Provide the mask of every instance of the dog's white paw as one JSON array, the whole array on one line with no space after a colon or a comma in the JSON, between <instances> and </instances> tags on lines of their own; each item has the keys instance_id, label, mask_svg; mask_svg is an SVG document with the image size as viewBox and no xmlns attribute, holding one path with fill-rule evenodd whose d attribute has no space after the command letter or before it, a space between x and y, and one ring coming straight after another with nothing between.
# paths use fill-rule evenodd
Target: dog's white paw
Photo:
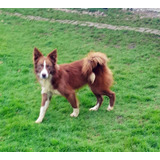
<instances>
[{"instance_id":1,"label":"dog's white paw","mask_svg":"<svg viewBox=\"0 0 160 160\"><path fill-rule=\"evenodd\" d=\"M109 105L107 109L107 111L109 111L114 110L112 109L114 108Z\"/></svg>"},{"instance_id":2,"label":"dog's white paw","mask_svg":"<svg viewBox=\"0 0 160 160\"><path fill-rule=\"evenodd\" d=\"M73 109L73 113L69 115L72 117L78 117L79 113L79 108L75 109Z\"/></svg>"},{"instance_id":3,"label":"dog's white paw","mask_svg":"<svg viewBox=\"0 0 160 160\"><path fill-rule=\"evenodd\" d=\"M36 123L41 123L42 121L43 120L38 118L35 122Z\"/></svg>"},{"instance_id":4,"label":"dog's white paw","mask_svg":"<svg viewBox=\"0 0 160 160\"><path fill-rule=\"evenodd\" d=\"M88 110L90 111L97 111L99 108L99 103L98 103L93 107Z\"/></svg>"},{"instance_id":5,"label":"dog's white paw","mask_svg":"<svg viewBox=\"0 0 160 160\"><path fill-rule=\"evenodd\" d=\"M99 109L97 107L93 107L88 110L90 111L97 111Z\"/></svg>"},{"instance_id":6,"label":"dog's white paw","mask_svg":"<svg viewBox=\"0 0 160 160\"><path fill-rule=\"evenodd\" d=\"M72 117L78 117L78 115L73 112L73 113L69 115Z\"/></svg>"}]
</instances>

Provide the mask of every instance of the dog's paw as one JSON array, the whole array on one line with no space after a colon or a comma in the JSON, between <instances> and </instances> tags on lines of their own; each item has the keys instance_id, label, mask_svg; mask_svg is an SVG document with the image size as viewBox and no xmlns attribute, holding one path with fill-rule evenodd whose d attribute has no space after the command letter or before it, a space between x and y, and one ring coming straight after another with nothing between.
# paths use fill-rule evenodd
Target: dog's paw
<instances>
[{"instance_id":1,"label":"dog's paw","mask_svg":"<svg viewBox=\"0 0 160 160\"><path fill-rule=\"evenodd\" d=\"M98 102L94 107L90 108L89 111L97 111L98 110L100 106Z\"/></svg>"},{"instance_id":2,"label":"dog's paw","mask_svg":"<svg viewBox=\"0 0 160 160\"><path fill-rule=\"evenodd\" d=\"M114 110L112 109L114 108L109 105L107 109L107 111L109 111Z\"/></svg>"},{"instance_id":3,"label":"dog's paw","mask_svg":"<svg viewBox=\"0 0 160 160\"><path fill-rule=\"evenodd\" d=\"M93 107L88 110L90 111L97 111L99 109L97 107Z\"/></svg>"},{"instance_id":4,"label":"dog's paw","mask_svg":"<svg viewBox=\"0 0 160 160\"><path fill-rule=\"evenodd\" d=\"M74 113L70 114L70 117L78 117L78 115L73 112Z\"/></svg>"},{"instance_id":5,"label":"dog's paw","mask_svg":"<svg viewBox=\"0 0 160 160\"><path fill-rule=\"evenodd\" d=\"M38 119L34 122L37 123L41 123L42 121L42 119Z\"/></svg>"},{"instance_id":6,"label":"dog's paw","mask_svg":"<svg viewBox=\"0 0 160 160\"><path fill-rule=\"evenodd\" d=\"M79 109L77 108L78 109L73 109L73 113L69 115L72 117L78 117L79 113Z\"/></svg>"}]
</instances>

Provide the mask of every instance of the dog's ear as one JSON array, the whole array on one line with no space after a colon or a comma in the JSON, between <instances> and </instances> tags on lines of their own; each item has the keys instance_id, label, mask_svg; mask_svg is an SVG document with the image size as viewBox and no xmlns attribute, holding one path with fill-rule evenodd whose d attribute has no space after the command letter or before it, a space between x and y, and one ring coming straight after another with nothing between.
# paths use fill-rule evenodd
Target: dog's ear
<instances>
[{"instance_id":1,"label":"dog's ear","mask_svg":"<svg viewBox=\"0 0 160 160\"><path fill-rule=\"evenodd\" d=\"M36 61L42 56L43 56L41 52L36 48L34 48L34 61Z\"/></svg>"},{"instance_id":2,"label":"dog's ear","mask_svg":"<svg viewBox=\"0 0 160 160\"><path fill-rule=\"evenodd\" d=\"M49 53L47 57L49 57L53 64L54 62L54 65L57 61L57 49L54 50L50 53Z\"/></svg>"}]
</instances>

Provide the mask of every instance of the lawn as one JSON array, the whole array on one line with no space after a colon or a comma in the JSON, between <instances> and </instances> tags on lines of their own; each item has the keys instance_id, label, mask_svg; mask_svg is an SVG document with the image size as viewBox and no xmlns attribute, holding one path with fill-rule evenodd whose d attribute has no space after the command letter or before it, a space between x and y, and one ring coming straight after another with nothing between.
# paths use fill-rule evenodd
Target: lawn
<instances>
[{"instance_id":1,"label":"lawn","mask_svg":"<svg viewBox=\"0 0 160 160\"><path fill-rule=\"evenodd\" d=\"M7 15L2 12L0 15L0 152L67 152L71 151L84 152L156 152L160 151L160 79L160 36L152 34L140 33L134 31L99 29L92 27L88 27L68 24L52 23L48 21L38 21L23 19L16 16ZM39 114L41 99L41 87L37 82L34 74L32 57L33 57L33 47L39 48L45 56L54 49L57 48L58 52L58 64L67 63L83 58L90 50L104 52L110 59L108 65L111 69L114 76L114 84L112 89L116 94L116 101L114 110L110 112L106 111L109 101L106 96L102 107L96 112L92 112L88 109L92 107L96 104L96 99L88 87L86 86L76 92L80 103L80 113L78 118L72 118L68 115L72 112L72 108L66 99L60 96L55 96L52 100L43 122L39 124L34 123ZM106 18L98 18L85 15L78 16L70 13L68 14L50 9L3 9L3 11L11 12L18 12L24 15L34 15L48 18L67 19L75 19L87 21L96 21L106 23L121 25L136 26L136 20L134 24L122 19L130 14L126 13L122 13L121 20L115 18L111 21L112 17L117 13L122 11L111 9ZM141 21L141 26L137 19L137 27L142 26L159 29L154 23L160 23L154 19L148 20L154 22L146 24L147 19Z\"/></svg>"}]
</instances>

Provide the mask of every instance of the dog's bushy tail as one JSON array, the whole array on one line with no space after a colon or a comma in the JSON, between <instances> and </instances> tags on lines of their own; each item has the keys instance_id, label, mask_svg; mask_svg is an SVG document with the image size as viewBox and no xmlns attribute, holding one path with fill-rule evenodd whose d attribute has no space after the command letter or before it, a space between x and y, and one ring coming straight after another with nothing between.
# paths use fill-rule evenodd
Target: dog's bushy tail
<instances>
[{"instance_id":1,"label":"dog's bushy tail","mask_svg":"<svg viewBox=\"0 0 160 160\"><path fill-rule=\"evenodd\" d=\"M99 67L106 66L106 65L109 60L105 54L100 52L90 52L83 60L83 64L82 71L83 75L87 75L86 76L92 73L93 69L99 66Z\"/></svg>"}]
</instances>

